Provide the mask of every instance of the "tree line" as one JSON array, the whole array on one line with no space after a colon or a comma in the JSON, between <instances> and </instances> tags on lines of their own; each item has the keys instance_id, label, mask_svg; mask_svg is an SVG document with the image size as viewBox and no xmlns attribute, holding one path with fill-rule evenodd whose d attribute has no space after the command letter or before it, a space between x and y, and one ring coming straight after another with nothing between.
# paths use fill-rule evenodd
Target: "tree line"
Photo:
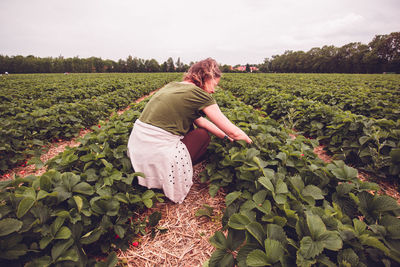
<instances>
[{"instance_id":1,"label":"tree line","mask_svg":"<svg viewBox=\"0 0 400 267\"><path fill-rule=\"evenodd\" d=\"M331 46L326 45L321 48L317 47L310 49L308 52L287 50L281 55L275 55L270 58L266 58L262 64L246 65L246 71L252 66L256 67L262 72L329 73L378 73L389 72L400 73L400 32L395 32L385 35L376 35L368 45L357 42L353 42L340 47ZM42 58L31 55L25 57L20 55L14 56L0 55L0 73L63 73L67 72L82 73L117 72L186 72L193 63L192 62L188 65L181 62L179 57L175 63L171 57L161 64L154 59L145 59L129 56L125 59L119 59L118 61L106 60L97 57L83 58L76 57L70 58L65 58L61 56L55 58L51 57ZM230 66L225 64L220 66L223 72L242 72L236 70Z\"/></svg>"},{"instance_id":2,"label":"tree line","mask_svg":"<svg viewBox=\"0 0 400 267\"><path fill-rule=\"evenodd\" d=\"M0 73L69 73L92 73L115 72L184 72L189 69L189 65L183 64L179 57L175 63L171 57L161 64L160 64L154 59L147 60L130 56L126 60L121 59L117 61L109 60L110 59L104 60L98 57L82 58L77 57L69 58L64 58L63 56L55 57L48 57L42 58L31 55L25 57L20 55L14 56L8 56L0 55Z\"/></svg>"},{"instance_id":3,"label":"tree line","mask_svg":"<svg viewBox=\"0 0 400 267\"><path fill-rule=\"evenodd\" d=\"M380 73L389 72L400 73L400 32L395 32L385 35L376 35L368 45L357 42L347 44L341 47L327 46L312 48L308 52L300 51L287 51L281 55L274 55L271 59L265 58L264 63L259 66L260 71L265 72L324 73Z\"/></svg>"}]
</instances>

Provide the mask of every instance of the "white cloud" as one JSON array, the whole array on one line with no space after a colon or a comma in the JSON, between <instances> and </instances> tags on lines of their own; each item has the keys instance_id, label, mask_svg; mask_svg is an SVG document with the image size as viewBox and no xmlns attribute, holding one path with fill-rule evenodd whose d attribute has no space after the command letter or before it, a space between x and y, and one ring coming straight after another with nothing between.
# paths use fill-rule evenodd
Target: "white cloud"
<instances>
[{"instance_id":1,"label":"white cloud","mask_svg":"<svg viewBox=\"0 0 400 267\"><path fill-rule=\"evenodd\" d=\"M204 0L200 2L180 0L149 0L145 1L127 0L108 1L104 0L73 0L66 2L51 0L1 0L0 5L0 53L11 55L21 54L25 55L32 54L39 56L57 56L61 53L66 57L78 55L82 57L97 56L113 59L125 58L130 55L146 59L155 58L161 63L171 56L176 60L179 56L186 63L210 56L214 57L222 63L233 64L260 63L267 57L282 53L286 50L301 50L306 51L316 46L331 45L340 46L350 42L369 42L377 34L387 34L400 29L400 2L393 0L355 0L350 2L343 0L305 0L301 1L287 0L276 1L260 0Z\"/></svg>"},{"instance_id":2,"label":"white cloud","mask_svg":"<svg viewBox=\"0 0 400 267\"><path fill-rule=\"evenodd\" d=\"M364 17L358 14L350 13L343 16L327 21L322 21L318 24L314 25L309 28L311 29L310 33L315 36L324 37L333 37L339 35L357 32L358 29L362 28L367 22Z\"/></svg>"}]
</instances>

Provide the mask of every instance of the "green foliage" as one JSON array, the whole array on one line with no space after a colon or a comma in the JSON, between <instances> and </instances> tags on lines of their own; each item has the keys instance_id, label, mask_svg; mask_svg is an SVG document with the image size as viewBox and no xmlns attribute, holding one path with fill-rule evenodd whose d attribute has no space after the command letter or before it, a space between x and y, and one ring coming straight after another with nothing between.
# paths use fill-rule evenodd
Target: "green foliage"
<instances>
[{"instance_id":1,"label":"green foliage","mask_svg":"<svg viewBox=\"0 0 400 267\"><path fill-rule=\"evenodd\" d=\"M91 127L100 120L109 117L111 112L124 108L134 100L161 87L166 83L179 78L180 74L124 74L112 74L102 75L76 74L65 76L60 74L42 75L14 75L0 80L0 112L2 119L0 123L0 173L25 162L28 157L40 155L52 141L62 139L70 139L79 134L80 130ZM43 164L36 159L31 163Z\"/></svg>"},{"instance_id":2,"label":"green foliage","mask_svg":"<svg viewBox=\"0 0 400 267\"><path fill-rule=\"evenodd\" d=\"M214 217L213 216L213 208L210 206L206 204L203 205L204 209L200 209L196 211L195 216L198 217L204 216L210 218Z\"/></svg>"},{"instance_id":3,"label":"green foliage","mask_svg":"<svg viewBox=\"0 0 400 267\"><path fill-rule=\"evenodd\" d=\"M397 228L400 224L400 207L394 199L376 194L378 188L376 184L360 181L357 177L357 170L338 160L328 163L323 162L312 152L316 142L298 135L295 139L290 138L289 132L264 114L236 100L226 91L217 93L217 100L231 120L245 130L254 141L251 146L241 142L226 143L218 139L213 139L209 147L210 159L201 179L210 183L210 193L222 187L229 191L226 197L226 209L222 221L223 229L227 231L227 236L217 231L210 241L217 249L210 258L207 266L333 266L351 264L358 266L378 265L382 262L396 264L400 263L398 242L399 234Z\"/></svg>"},{"instance_id":4,"label":"green foliage","mask_svg":"<svg viewBox=\"0 0 400 267\"><path fill-rule=\"evenodd\" d=\"M389 34L377 35L367 44L363 44L359 42L352 42L339 47L327 44L322 47L314 47L308 51L296 51L288 50L284 53L280 55L274 55L272 59L266 58L260 69L262 71L298 73L392 73L399 73L399 51L392 48L400 46L400 32L393 32Z\"/></svg>"},{"instance_id":5,"label":"green foliage","mask_svg":"<svg viewBox=\"0 0 400 267\"><path fill-rule=\"evenodd\" d=\"M5 265L12 261L31 266L59 266L63 265L86 266L95 264L88 255L99 254L110 254L115 248L128 249L130 241L138 234L146 234L145 228L150 230L152 235L166 230L156 226L161 218L161 213L155 212L141 222L136 216L156 202L163 201L162 194L149 190L138 185L136 177L145 175L134 171L126 154L128 138L134 122L145 105L140 103L120 116L115 116L100 128L94 126L94 131L83 138L80 146L68 149L47 163L48 171L39 177L32 176L1 182L0 187L1 200L0 205L0 248L2 252L0 256L0 264ZM106 262L98 262L96 266L116 266L116 255L112 253Z\"/></svg>"},{"instance_id":6,"label":"green foliage","mask_svg":"<svg viewBox=\"0 0 400 267\"><path fill-rule=\"evenodd\" d=\"M213 139L209 147L210 162L200 178L210 184L209 191L212 196L223 186L228 191L222 225L226 235L220 230L209 241L217 248L205 266L315 266L362 266L400 263L399 205L390 197L377 195L378 186L373 183L362 182L357 179L357 170L345 163L384 173L392 178L399 174L399 140L398 123L388 118L373 119L354 114L362 111L357 104L351 112L344 110L351 106L351 101L343 104L341 93L336 95L331 88L315 90L313 78L307 82L312 90L304 90L302 77L286 88L279 80L288 76L275 76L276 80L266 84L253 75L249 81L239 82L227 74L220 83L241 98L248 106L234 98L230 92L217 92L216 96L222 111L237 125L246 131L254 142L251 146L243 142L229 142ZM108 121L92 127L93 131L82 139L79 147L69 148L47 163L48 171L40 177L30 176L0 183L0 251L0 261L3 265L16 262L30 266L96 265L101 266L112 266L116 264L116 256L111 251L116 248L126 249L134 236L150 229L153 236L166 230L156 226L162 215L157 212L139 221L135 216L163 199L160 193L140 187L135 178L146 174L134 172L126 153L127 140L134 122L144 105L140 103L119 117L115 116ZM2 156L1 160L14 159L10 147L25 147L32 140L32 148L44 145L46 139L37 138L42 130L35 131L35 139L25 138L24 129L17 121L24 120L28 126L28 112L37 119L35 123L45 125L51 108L59 115L60 125L80 125L79 114L65 115L79 110L81 102L91 112L105 112L111 100L113 109L128 99L136 98L119 90L127 87L122 80L113 80L111 88L106 86L98 88L99 92L87 97L85 93L92 94L88 87L81 91L82 101L70 106L68 100L73 88L62 96L55 95L50 85L45 91L58 97L59 106L47 103L42 91L37 88L37 95L29 91L39 109L34 109L28 104L9 105L8 113L17 120L4 124L1 134L16 137L0 146L0 151L11 151L7 159ZM336 154L336 160L327 165L312 152L318 141L326 142L329 150ZM357 96L368 104L379 103L390 93L395 100L397 92L382 80L388 92L378 94L368 103L359 89ZM289 126L298 127L309 136L318 136L318 140L312 140L300 135L293 139L290 131L280 125L280 118ZM393 105L383 111L371 112L371 117L387 114L395 116L399 103L393 100ZM111 255L106 261L97 263L87 257L88 253L105 253ZM197 212L197 216L212 216L213 210L207 206ZM105 93L103 89L119 92L124 99ZM10 102L15 93L11 90L2 99ZM20 90L25 99L29 97L28 93ZM110 99L100 100L103 93ZM62 128L58 134L70 131ZM19 125L17 129L11 128L12 124ZM311 98L311 92L315 92L316 98Z\"/></svg>"},{"instance_id":7,"label":"green foliage","mask_svg":"<svg viewBox=\"0 0 400 267\"><path fill-rule=\"evenodd\" d=\"M398 180L400 176L399 158L400 138L400 107L399 80L397 76L374 75L310 74L225 74L219 85L229 91L246 103L264 111L272 118L281 122L288 127L294 128L302 134L312 137L317 138L334 157L359 168L390 179Z\"/></svg>"}]
</instances>

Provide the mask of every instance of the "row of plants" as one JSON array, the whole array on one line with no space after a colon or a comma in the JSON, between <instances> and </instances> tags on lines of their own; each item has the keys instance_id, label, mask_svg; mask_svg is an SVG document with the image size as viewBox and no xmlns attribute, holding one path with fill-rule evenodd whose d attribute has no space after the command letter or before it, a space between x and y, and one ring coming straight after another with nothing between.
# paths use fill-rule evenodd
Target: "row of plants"
<instances>
[{"instance_id":1,"label":"row of plants","mask_svg":"<svg viewBox=\"0 0 400 267\"><path fill-rule=\"evenodd\" d=\"M6 76L0 80L0 85L2 89L0 96L1 100L0 113L2 117L11 117L16 115L21 112L31 112L35 110L49 108L55 104L70 103L93 98L116 90L117 88L112 83L116 81L110 77L102 77L98 75L89 76L80 74L68 75L53 74L51 75L46 74L36 75L26 74L28 75L18 75Z\"/></svg>"},{"instance_id":2,"label":"row of plants","mask_svg":"<svg viewBox=\"0 0 400 267\"><path fill-rule=\"evenodd\" d=\"M276 121L267 116L265 112L255 110L234 98L230 92L219 92L215 95L223 112L236 124L246 131L254 142L250 145L243 142L229 142L213 138L208 150L209 158L206 168L202 175L202 180L209 183L209 191L212 196L222 187L226 192L226 207L222 220L222 230L216 232L209 240L217 249L203 266L371 266L397 266L400 262L400 207L392 197L377 195L379 187L374 183L360 181L357 177L357 170L339 161L325 163L314 154L313 149L319 142L314 139L308 139L301 135L292 139L292 132Z\"/></svg>"},{"instance_id":3,"label":"row of plants","mask_svg":"<svg viewBox=\"0 0 400 267\"><path fill-rule=\"evenodd\" d=\"M224 74L222 86L226 81L237 90L247 91L247 86L262 88L275 89L281 92L290 94L294 97L299 97L304 99L313 100L332 106L334 106L344 111L350 111L355 114L361 115L378 119L388 119L396 121L400 118L400 80L398 75L377 75L335 74L231 74Z\"/></svg>"},{"instance_id":4,"label":"row of plants","mask_svg":"<svg viewBox=\"0 0 400 267\"><path fill-rule=\"evenodd\" d=\"M41 176L18 177L14 180L0 182L0 266L27 266L114 266L117 262L115 249L126 249L132 244L137 246L138 234L153 233L165 230L156 227L162 215L157 211L142 219L138 219L145 209L152 207L155 202L163 202L163 194L139 186L136 177L145 175L134 172L127 154L127 144L130 132L144 105L142 102L120 116L115 115L106 123L101 122L99 126L92 127L93 131L80 140L81 146L69 148L47 163L48 171ZM105 261L95 261L103 256L111 255Z\"/></svg>"},{"instance_id":5,"label":"row of plants","mask_svg":"<svg viewBox=\"0 0 400 267\"><path fill-rule=\"evenodd\" d=\"M2 88L0 95L0 116L5 117L14 116L21 112L31 112L35 110L49 108L55 104L70 103L75 103L87 99L95 100L99 96L118 90L122 89L152 86L155 80L164 80L164 84L170 81L172 77L177 77L178 74L166 73L160 74L141 74L137 73L129 74L113 73L115 74L71 74L67 75L57 74L31 74L4 76L0 78L0 88Z\"/></svg>"},{"instance_id":6,"label":"row of plants","mask_svg":"<svg viewBox=\"0 0 400 267\"><path fill-rule=\"evenodd\" d=\"M97 123L101 119L108 117L115 110L124 108L135 99L161 87L168 82L180 78L182 74L131 74L123 76L119 74L90 76L89 81L84 80L89 77L87 74L65 75L73 78L65 78L61 75L32 75L30 79L23 75L17 75L13 79L17 81L22 80L25 87L18 88L13 87L3 92L2 105L7 106L17 98L21 97L21 101L15 101L15 107L4 108L4 117L0 122L0 173L24 162L29 156L40 154L44 146L55 140L71 138L79 134L80 130L87 128ZM34 99L29 98L30 94L35 95ZM30 87L27 79L33 83ZM49 82L45 82L48 76ZM11 113L6 116L7 112Z\"/></svg>"},{"instance_id":7,"label":"row of plants","mask_svg":"<svg viewBox=\"0 0 400 267\"><path fill-rule=\"evenodd\" d=\"M317 138L322 144L326 145L326 150L333 155L335 159L339 159L371 173L379 177L385 177L395 181L399 181L400 171L400 120L395 121L387 119L377 119L355 114L349 111L344 111L336 107L313 100L298 97L290 93L283 92L273 84L261 86L252 84L239 76L224 77L220 84L223 88L231 91L244 102L264 111L271 117L281 122L287 127L298 130L310 137ZM258 78L262 80L263 76Z\"/></svg>"}]
</instances>

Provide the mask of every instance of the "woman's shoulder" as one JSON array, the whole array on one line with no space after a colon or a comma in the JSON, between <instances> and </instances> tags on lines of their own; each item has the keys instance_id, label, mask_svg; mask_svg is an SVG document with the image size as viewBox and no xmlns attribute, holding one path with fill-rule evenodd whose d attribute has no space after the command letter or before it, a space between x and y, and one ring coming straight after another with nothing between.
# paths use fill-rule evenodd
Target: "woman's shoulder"
<instances>
[{"instance_id":1,"label":"woman's shoulder","mask_svg":"<svg viewBox=\"0 0 400 267\"><path fill-rule=\"evenodd\" d=\"M182 81L181 82L177 81L173 81L166 85L165 88L168 89L164 91L168 92L167 91L172 93L172 92L176 93L179 92L179 94L184 94L187 96L199 96L203 98L212 98L212 96L204 90L196 85L190 82Z\"/></svg>"},{"instance_id":2,"label":"woman's shoulder","mask_svg":"<svg viewBox=\"0 0 400 267\"><path fill-rule=\"evenodd\" d=\"M182 81L174 81L170 82L163 87L166 88L186 88L197 87L197 86L191 83L186 82Z\"/></svg>"}]
</instances>

